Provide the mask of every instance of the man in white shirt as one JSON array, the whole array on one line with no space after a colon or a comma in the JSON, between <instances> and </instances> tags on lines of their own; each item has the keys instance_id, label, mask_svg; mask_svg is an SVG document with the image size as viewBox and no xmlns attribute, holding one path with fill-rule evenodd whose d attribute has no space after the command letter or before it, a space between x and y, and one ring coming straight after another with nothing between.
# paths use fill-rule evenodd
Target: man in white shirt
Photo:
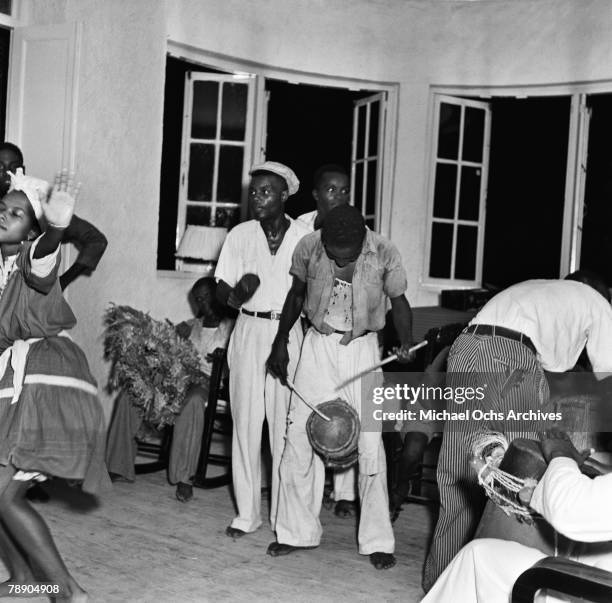
<instances>
[{"instance_id":1,"label":"man in white shirt","mask_svg":"<svg viewBox=\"0 0 612 603\"><path fill-rule=\"evenodd\" d=\"M596 277L578 271L564 280L533 280L515 285L499 293L485 305L454 343L448 358L448 385L452 387L484 387L486 392L483 402L485 409L507 415L509 410L520 411L536 410L548 402L549 390L544 371L563 372L572 369L585 346L594 373L612 373L612 310L609 291ZM459 423L447 421L438 463L437 478L440 494L440 513L424 570L423 587L427 591L459 550L471 539L478 524L486 499L469 464L469 450L475 433L488 429L487 423L482 421ZM523 428L506 434L509 441L517 437L532 437L539 427L523 423ZM457 406L450 410L463 410L467 405Z\"/></svg>"},{"instance_id":2,"label":"man in white shirt","mask_svg":"<svg viewBox=\"0 0 612 603\"><path fill-rule=\"evenodd\" d=\"M325 217L330 210L339 205L344 205L350 203L350 179L347 170L338 164L326 164L316 170L313 177L313 187L312 195L317 205L317 209L301 215L296 219L309 226L310 231L314 231L320 228Z\"/></svg>"},{"instance_id":3,"label":"man in white shirt","mask_svg":"<svg viewBox=\"0 0 612 603\"><path fill-rule=\"evenodd\" d=\"M225 532L229 537L238 538L257 529L261 524L261 444L263 421L267 420L272 459L272 475L270 521L274 530L278 492L278 469L283 449L290 390L267 374L265 363L278 328L278 323L285 298L292 284L292 277L289 273L294 249L300 239L310 231L305 225L288 217L284 212L284 206L289 196L297 192L300 183L291 168L276 162L267 161L252 168L249 189L249 206L254 219L235 226L228 234L221 251L215 274L218 284L217 297L223 303L240 310L228 349L228 362L230 370L230 397L233 422L232 469L234 492L239 513ZM303 335L298 323L288 335L288 347L290 360L289 375L293 377L298 359Z\"/></svg>"},{"instance_id":4,"label":"man in white shirt","mask_svg":"<svg viewBox=\"0 0 612 603\"><path fill-rule=\"evenodd\" d=\"M553 432L546 434L541 443L543 455L549 464L547 470L533 491L529 506L540 514L559 532L568 538L577 541L571 558L612 572L612 542L612 516L610 506L612 499L612 473L591 479L580 472L577 462L582 460L570 441ZM516 579L527 569L547 555L539 550L511 541L484 538L472 541L460 551L430 590L422 603L444 603L455 600L464 603L508 603Z\"/></svg>"}]
</instances>

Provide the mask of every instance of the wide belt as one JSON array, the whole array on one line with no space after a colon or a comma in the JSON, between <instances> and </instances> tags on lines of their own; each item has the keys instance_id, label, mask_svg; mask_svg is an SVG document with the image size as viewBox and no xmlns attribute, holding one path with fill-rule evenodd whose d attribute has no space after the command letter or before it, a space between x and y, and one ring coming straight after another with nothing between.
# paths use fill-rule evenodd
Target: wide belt
<instances>
[{"instance_id":1,"label":"wide belt","mask_svg":"<svg viewBox=\"0 0 612 603\"><path fill-rule=\"evenodd\" d=\"M256 311L251 311L241 308L241 313L246 315L264 319L273 320L280 320L281 312L273 311L262 312Z\"/></svg>"},{"instance_id":2,"label":"wide belt","mask_svg":"<svg viewBox=\"0 0 612 603\"><path fill-rule=\"evenodd\" d=\"M464 329L463 333L494 336L501 337L519 342L527 347L535 354L538 354L535 346L528 336L520 332L514 330L499 326L483 324L473 324Z\"/></svg>"}]
</instances>

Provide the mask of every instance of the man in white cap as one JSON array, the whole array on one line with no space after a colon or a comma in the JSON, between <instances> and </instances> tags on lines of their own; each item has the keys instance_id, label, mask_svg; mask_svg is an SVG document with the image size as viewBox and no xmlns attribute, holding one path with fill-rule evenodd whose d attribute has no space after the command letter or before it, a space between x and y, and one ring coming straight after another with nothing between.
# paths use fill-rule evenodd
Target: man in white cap
<instances>
[{"instance_id":1,"label":"man in white cap","mask_svg":"<svg viewBox=\"0 0 612 603\"><path fill-rule=\"evenodd\" d=\"M261 524L261 445L263 422L267 420L272 459L272 474L270 520L274 530L279 484L278 480L280 459L283 451L290 390L266 373L266 360L278 329L278 323L285 298L291 286L292 278L289 272L294 249L299 241L310 230L303 224L293 220L284 213L287 198L297 192L300 183L291 168L277 162L267 161L253 167L248 191L250 211L254 219L235 226L228 234L220 254L215 276L218 282L217 295L219 301L240 311L228 348L228 361L230 369L230 395L233 421L232 464L233 483L238 513L226 531L227 536L238 538L257 529ZM289 363L288 376L293 377L299 356L303 334L298 321L288 336Z\"/></svg>"}]
</instances>

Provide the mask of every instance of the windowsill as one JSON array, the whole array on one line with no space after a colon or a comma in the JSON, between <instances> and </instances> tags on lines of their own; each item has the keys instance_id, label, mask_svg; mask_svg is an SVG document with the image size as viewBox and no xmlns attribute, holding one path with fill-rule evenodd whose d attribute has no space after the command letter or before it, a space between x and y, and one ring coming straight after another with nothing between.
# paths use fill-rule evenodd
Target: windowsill
<instances>
[{"instance_id":1,"label":"windowsill","mask_svg":"<svg viewBox=\"0 0 612 603\"><path fill-rule=\"evenodd\" d=\"M156 273L158 277L164 278L188 280L196 280L203 277L210 277L214 276L214 270L207 272L200 271L172 270L157 270Z\"/></svg>"},{"instance_id":2,"label":"windowsill","mask_svg":"<svg viewBox=\"0 0 612 603\"><path fill-rule=\"evenodd\" d=\"M476 284L458 284L450 282L448 283L429 283L420 283L420 287L425 290L433 292L439 293L443 290L463 290L478 289L483 288Z\"/></svg>"}]
</instances>

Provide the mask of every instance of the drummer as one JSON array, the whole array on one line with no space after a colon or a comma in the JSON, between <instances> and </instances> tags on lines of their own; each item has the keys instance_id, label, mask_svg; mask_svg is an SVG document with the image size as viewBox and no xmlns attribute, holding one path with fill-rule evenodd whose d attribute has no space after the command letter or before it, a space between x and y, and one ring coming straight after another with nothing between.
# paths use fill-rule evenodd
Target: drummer
<instances>
[{"instance_id":1,"label":"drummer","mask_svg":"<svg viewBox=\"0 0 612 603\"><path fill-rule=\"evenodd\" d=\"M304 237L294 249L291 271L293 283L285 301L277 333L268 362L268 370L284 382L287 376L288 357L287 344L290 330L303 310L312 325L306 334L296 374L296 387L306 399L320 402L343 382L380 361L377 332L384 327L386 298L390 298L394 323L400 337L399 358L405 362L413 358L408 351L412 343L412 313L405 295L407 280L398 250L389 240L367 229L361 213L352 206L343 205L330 210L321 229ZM286 555L296 550L318 547L323 530L319 519L325 474L323 462L312 450L306 434L306 422L311 410L293 395L290 411L286 445L280 468L280 489L276 522L277 541L268 546L268 554L276 556ZM368 555L372 564L379 570L395 566L394 538L389 516L385 458L380 431L361 431L359 438L359 491L361 506L358 537L360 554ZM337 395L361 413L361 383L357 380L341 388Z\"/></svg>"}]
</instances>

